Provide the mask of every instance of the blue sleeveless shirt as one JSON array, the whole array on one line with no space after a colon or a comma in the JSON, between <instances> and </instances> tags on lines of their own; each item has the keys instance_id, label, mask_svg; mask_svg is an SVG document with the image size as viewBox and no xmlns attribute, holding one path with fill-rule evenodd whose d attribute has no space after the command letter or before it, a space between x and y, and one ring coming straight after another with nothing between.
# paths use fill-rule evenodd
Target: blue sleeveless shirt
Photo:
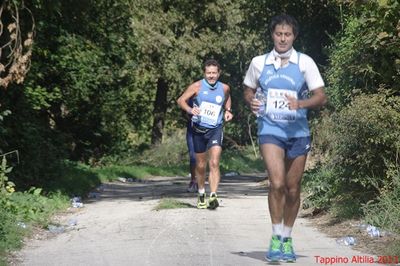
<instances>
[{"instance_id":1,"label":"blue sleeveless shirt","mask_svg":"<svg viewBox=\"0 0 400 266\"><path fill-rule=\"evenodd\" d=\"M192 116L192 121L198 125L208 128L216 128L223 123L223 109L222 107L225 101L225 96L222 83L218 81L213 87L207 83L206 79L202 79L200 89L198 95L193 98L193 104L198 106L201 110L201 114L197 116Z\"/></svg>"},{"instance_id":2,"label":"blue sleeveless shirt","mask_svg":"<svg viewBox=\"0 0 400 266\"><path fill-rule=\"evenodd\" d=\"M308 98L308 89L303 74L300 70L299 65L291 62L289 62L287 66L276 70L273 64L265 64L259 79L259 83L263 91L267 96L266 115L257 119L258 125L258 135L273 135L287 139L297 137L305 137L310 136L310 132L307 117L307 109L289 110L288 106L288 102L285 98L286 93L300 100ZM299 57L300 59L300 53L298 53Z\"/></svg>"}]
</instances>

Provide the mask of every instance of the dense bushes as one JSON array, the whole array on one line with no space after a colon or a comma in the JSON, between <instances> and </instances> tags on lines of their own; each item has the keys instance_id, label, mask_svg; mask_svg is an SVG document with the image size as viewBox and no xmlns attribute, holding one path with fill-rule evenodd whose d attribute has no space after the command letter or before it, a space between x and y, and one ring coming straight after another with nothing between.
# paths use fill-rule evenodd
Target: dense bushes
<instances>
[{"instance_id":1,"label":"dense bushes","mask_svg":"<svg viewBox=\"0 0 400 266\"><path fill-rule=\"evenodd\" d=\"M3 156L0 168L0 265L6 264L5 263L6 256L8 251L21 247L23 243L22 239L25 234L30 231L25 229L32 224L43 226L45 226L51 216L57 211L61 209L65 209L68 203L68 199L59 193L46 196L41 195L42 190L34 187L24 192L16 192L14 183L7 180L12 168L7 166L5 158Z\"/></svg>"},{"instance_id":2,"label":"dense bushes","mask_svg":"<svg viewBox=\"0 0 400 266\"><path fill-rule=\"evenodd\" d=\"M394 232L400 233L400 211L398 211L398 206L400 206L400 168L398 163L397 167L391 168L387 171L387 177L390 179L386 181L381 189L381 193L376 200L367 203L363 208L365 216L366 221L371 224L376 224L388 229L389 231Z\"/></svg>"},{"instance_id":3,"label":"dense bushes","mask_svg":"<svg viewBox=\"0 0 400 266\"><path fill-rule=\"evenodd\" d=\"M20 228L15 221L15 217L10 214L4 210L3 206L0 205L0 261L0 265L5 264L4 258L6 258L7 253L5 252L10 249L15 248L19 248L22 244L21 240L24 232Z\"/></svg>"},{"instance_id":4,"label":"dense bushes","mask_svg":"<svg viewBox=\"0 0 400 266\"><path fill-rule=\"evenodd\" d=\"M400 97L391 95L386 91L381 91L376 94L358 96L346 107L339 112L324 117L315 130L314 140L317 153L323 154L323 166L313 172L309 173L306 188L310 194L305 203L318 207L341 206L341 213L349 209L343 209L344 206L351 209L349 215L356 213L361 214L360 206L379 197L387 197L386 193L395 193L397 172L392 169L399 169L400 135Z\"/></svg>"},{"instance_id":5,"label":"dense bushes","mask_svg":"<svg viewBox=\"0 0 400 266\"><path fill-rule=\"evenodd\" d=\"M306 184L307 196L305 206L329 209L344 218L358 215L374 225L385 227L398 232L398 221L400 213L397 209L399 192L400 144L400 89L399 85L400 69L399 53L400 37L400 25L398 19L400 2L390 1L377 1L355 2L339 1L344 7L342 16L343 30L333 38L333 44L330 48L329 58L330 64L325 73L330 104L328 109L314 128L315 151L324 158L319 165L307 174L304 180Z\"/></svg>"}]
</instances>

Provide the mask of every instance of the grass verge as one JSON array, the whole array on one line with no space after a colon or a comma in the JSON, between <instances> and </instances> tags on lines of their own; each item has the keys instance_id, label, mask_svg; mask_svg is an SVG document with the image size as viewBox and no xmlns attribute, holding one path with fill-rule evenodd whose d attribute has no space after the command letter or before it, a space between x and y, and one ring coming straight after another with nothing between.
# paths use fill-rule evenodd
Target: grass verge
<instances>
[{"instance_id":1,"label":"grass verge","mask_svg":"<svg viewBox=\"0 0 400 266\"><path fill-rule=\"evenodd\" d=\"M162 198L154 209L155 210L157 211L165 209L171 209L188 208L193 208L193 206L191 204L180 201L175 199L169 198Z\"/></svg>"}]
</instances>

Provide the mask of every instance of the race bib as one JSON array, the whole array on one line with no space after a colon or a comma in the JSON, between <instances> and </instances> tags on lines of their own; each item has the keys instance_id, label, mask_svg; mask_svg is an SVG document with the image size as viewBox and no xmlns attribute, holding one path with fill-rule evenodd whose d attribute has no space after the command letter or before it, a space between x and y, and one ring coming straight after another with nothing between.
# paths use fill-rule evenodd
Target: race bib
<instances>
[{"instance_id":1,"label":"race bib","mask_svg":"<svg viewBox=\"0 0 400 266\"><path fill-rule=\"evenodd\" d=\"M219 105L212 103L204 101L200 104L200 112L201 122L209 124L214 126L216 125L218 121L218 117L221 109L221 105Z\"/></svg>"},{"instance_id":2,"label":"race bib","mask_svg":"<svg viewBox=\"0 0 400 266\"><path fill-rule=\"evenodd\" d=\"M279 89L269 88L267 96L267 103L266 114L271 120L275 121L279 121L294 122L296 119L296 110L289 110L288 101L284 95L289 95L297 99L297 92L291 90Z\"/></svg>"}]
</instances>

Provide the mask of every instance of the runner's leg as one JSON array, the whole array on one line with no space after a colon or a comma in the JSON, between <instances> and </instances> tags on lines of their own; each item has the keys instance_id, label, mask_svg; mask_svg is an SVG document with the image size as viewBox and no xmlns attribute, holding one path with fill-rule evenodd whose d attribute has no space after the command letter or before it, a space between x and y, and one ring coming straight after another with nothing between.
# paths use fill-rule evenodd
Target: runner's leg
<instances>
[{"instance_id":1,"label":"runner's leg","mask_svg":"<svg viewBox=\"0 0 400 266\"><path fill-rule=\"evenodd\" d=\"M265 165L266 165L269 176L270 185L269 187L268 200L269 208L272 224L280 224L283 219L283 211L285 204L285 195L286 191L285 184L285 177L286 173L285 168L285 153L283 149L275 144L271 144L267 143L261 145L261 150Z\"/></svg>"},{"instance_id":2,"label":"runner's leg","mask_svg":"<svg viewBox=\"0 0 400 266\"><path fill-rule=\"evenodd\" d=\"M287 164L286 183L287 191L284 212L284 225L289 227L293 227L295 221L297 216L300 204L301 181L304 170L307 155L303 155L297 157L293 159L287 159Z\"/></svg>"},{"instance_id":3,"label":"runner's leg","mask_svg":"<svg viewBox=\"0 0 400 266\"><path fill-rule=\"evenodd\" d=\"M219 166L220 162L220 158L222 150L221 146L213 146L208 150L209 156L209 168L210 172L209 177L210 192L217 192L220 180L220 171Z\"/></svg>"}]
</instances>

